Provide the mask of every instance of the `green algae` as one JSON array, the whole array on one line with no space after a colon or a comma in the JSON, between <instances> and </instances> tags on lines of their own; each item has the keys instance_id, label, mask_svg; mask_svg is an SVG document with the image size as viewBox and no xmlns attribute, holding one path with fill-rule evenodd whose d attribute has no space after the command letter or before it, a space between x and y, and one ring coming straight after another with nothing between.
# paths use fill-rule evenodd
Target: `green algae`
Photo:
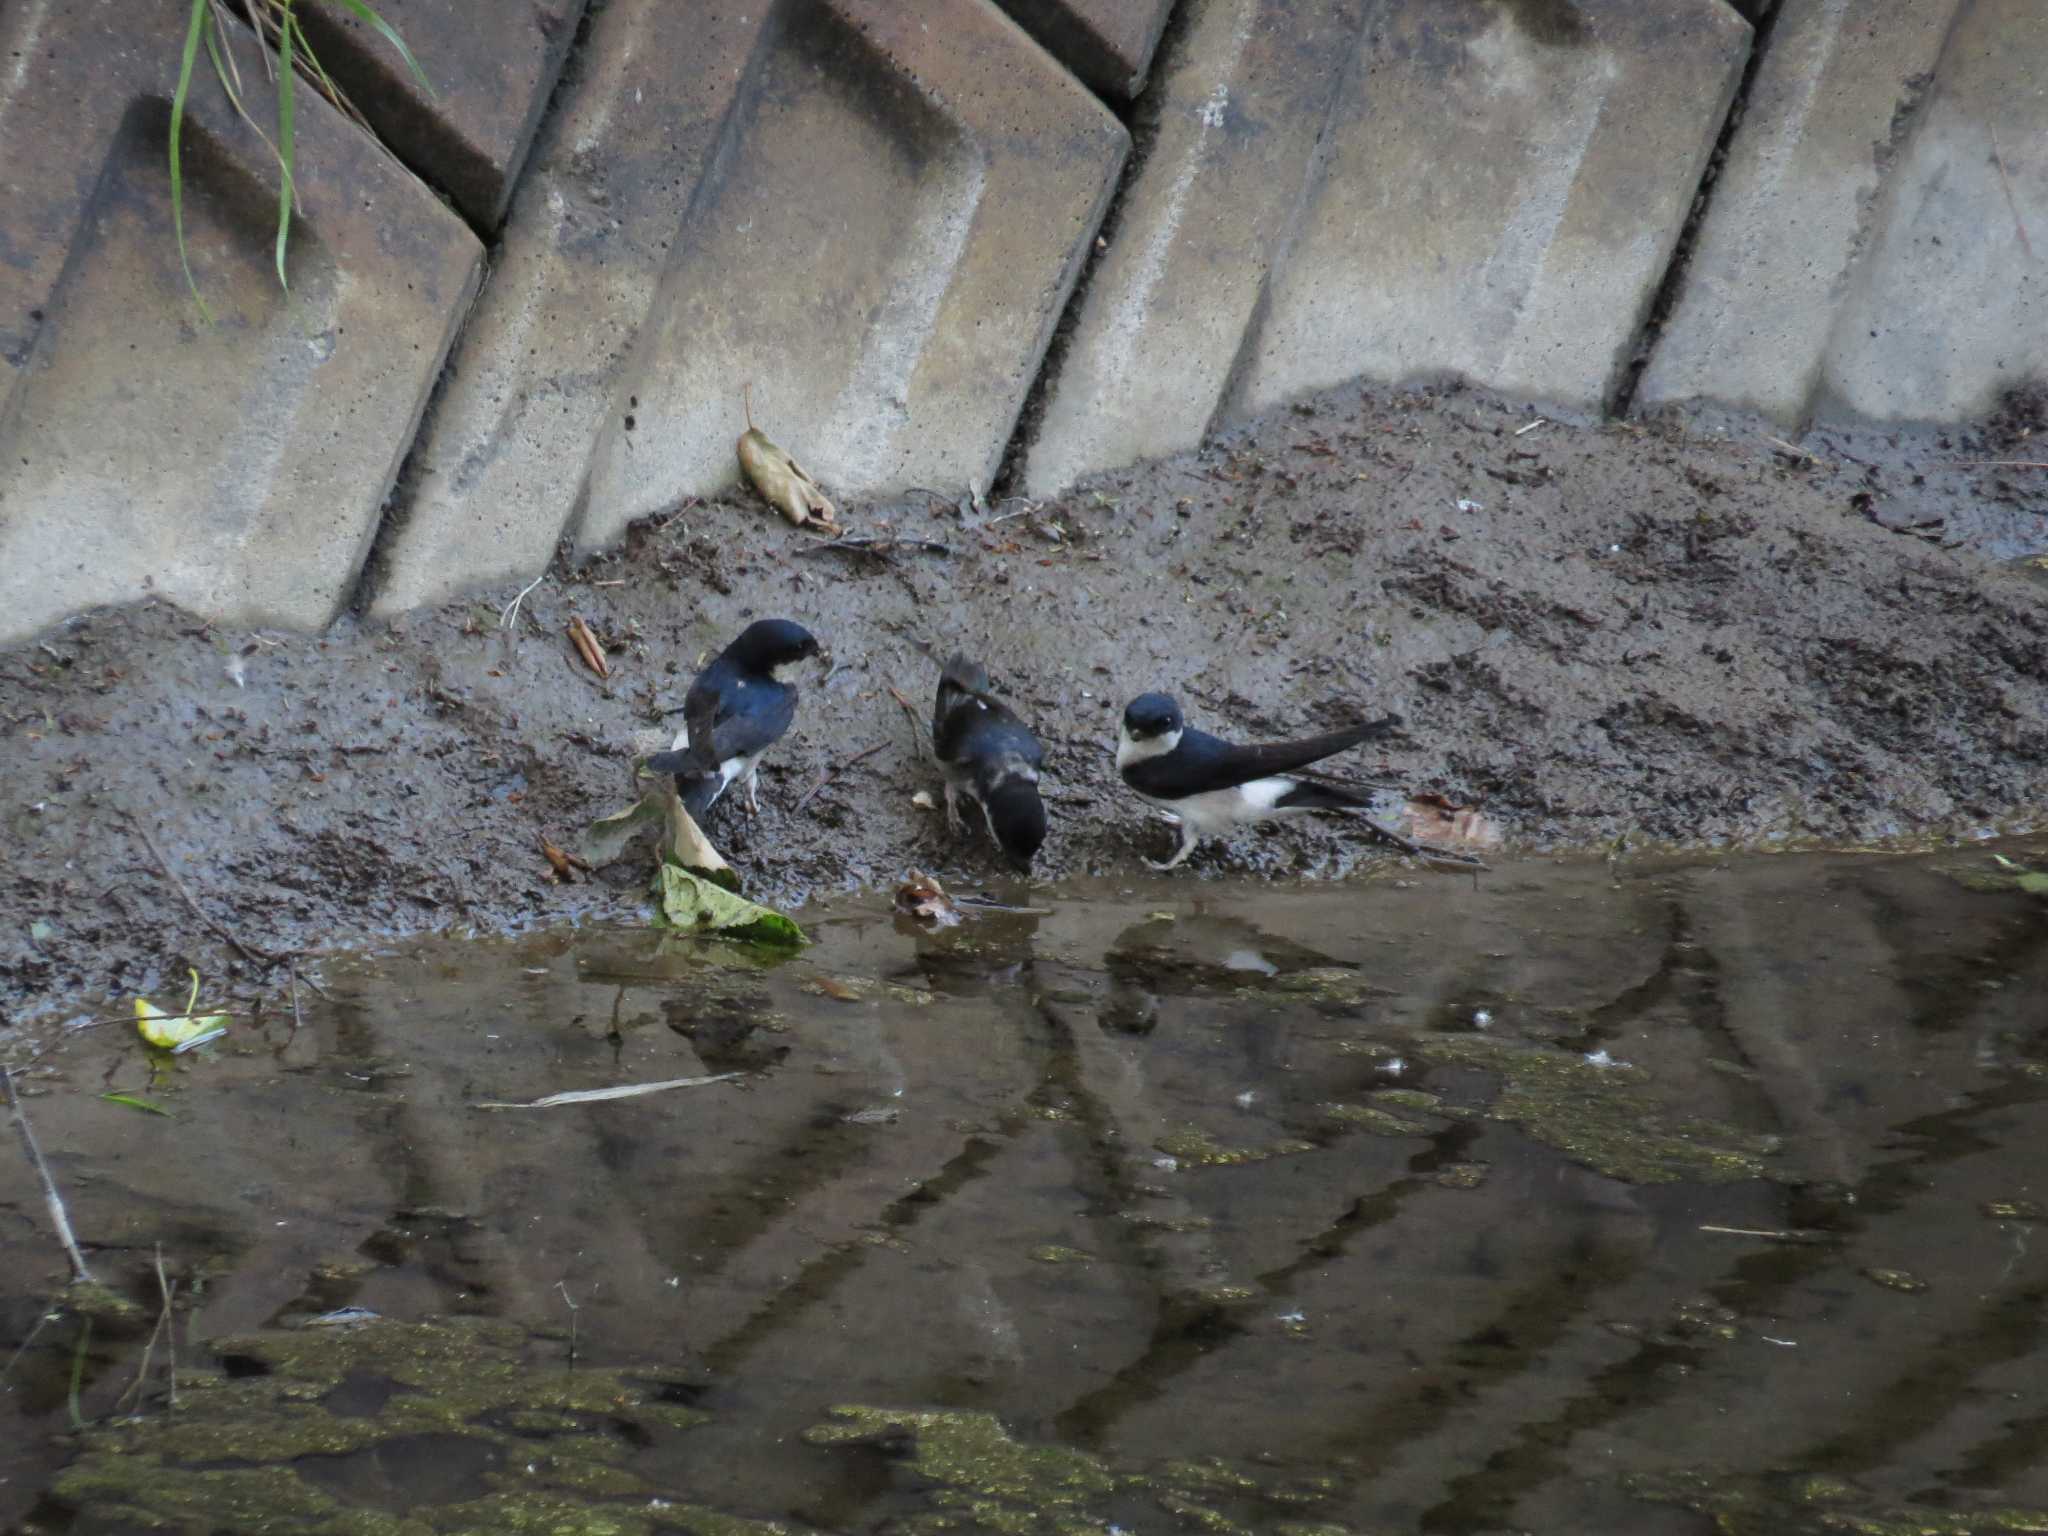
<instances>
[{"instance_id":1,"label":"green algae","mask_svg":"<svg viewBox=\"0 0 2048 1536\"><path fill-rule=\"evenodd\" d=\"M1647 1074L1624 1064L1597 1064L1579 1054L1476 1035L1434 1036L1421 1048L1433 1063L1486 1069L1501 1076L1501 1087L1484 1118L1508 1123L1589 1168L1625 1182L1647 1184L1676 1182L1727 1183L1773 1176L1766 1159L1776 1148L1775 1139L1750 1136L1696 1117L1672 1121L1649 1087Z\"/></svg>"},{"instance_id":2,"label":"green algae","mask_svg":"<svg viewBox=\"0 0 2048 1536\"><path fill-rule=\"evenodd\" d=\"M1771 1474L1742 1474L1716 1470L1684 1469L1624 1478L1622 1487L1641 1501L1680 1506L1710 1517L1718 1536L1946 1536L2037 1536L2048 1531L2048 1510L2008 1507L1967 1510L1944 1510L1879 1501L1849 1482L1835 1478Z\"/></svg>"},{"instance_id":3,"label":"green algae","mask_svg":"<svg viewBox=\"0 0 2048 1536\"><path fill-rule=\"evenodd\" d=\"M1484 1181L1489 1171L1489 1164L1475 1162L1447 1164L1437 1169L1433 1176L1434 1182L1443 1187L1457 1189L1477 1189Z\"/></svg>"},{"instance_id":4,"label":"green algae","mask_svg":"<svg viewBox=\"0 0 2048 1536\"><path fill-rule=\"evenodd\" d=\"M1322 1105L1322 1111L1326 1117L1369 1134L1393 1137L1428 1137L1431 1133L1428 1127L1376 1107L1335 1103Z\"/></svg>"},{"instance_id":5,"label":"green algae","mask_svg":"<svg viewBox=\"0 0 2048 1536\"><path fill-rule=\"evenodd\" d=\"M1375 1091L1370 1096L1375 1103L1418 1112L1435 1113L1439 1111L1443 1102L1442 1096L1421 1090L1393 1088Z\"/></svg>"},{"instance_id":6,"label":"green algae","mask_svg":"<svg viewBox=\"0 0 2048 1536\"><path fill-rule=\"evenodd\" d=\"M145 1528L289 1531L324 1536L444 1536L448 1533L547 1533L551 1536L647 1536L675 1525L650 1513L659 1491L626 1464L654 1429L687 1430L709 1416L659 1397L660 1386L623 1373L529 1366L524 1335L517 1329L473 1319L407 1324L381 1319L343 1328L262 1333L215 1341L219 1355L244 1362L234 1377L197 1371L183 1378L177 1412L109 1421L84 1432L80 1453L53 1483L58 1499ZM455 1436L477 1447L483 1496L396 1515L344 1505L300 1471L304 1459L364 1454L429 1436ZM324 1401L345 1382L367 1379L390 1388L373 1415L331 1410ZM776 1527L727 1525L737 1535Z\"/></svg>"},{"instance_id":7,"label":"green algae","mask_svg":"<svg viewBox=\"0 0 2048 1536\"><path fill-rule=\"evenodd\" d=\"M1029 1256L1035 1262L1050 1264L1093 1263L1097 1257L1085 1251L1063 1245L1049 1244L1033 1249Z\"/></svg>"},{"instance_id":8,"label":"green algae","mask_svg":"<svg viewBox=\"0 0 2048 1536\"><path fill-rule=\"evenodd\" d=\"M1188 1166L1229 1166L1260 1162L1274 1157L1298 1154L1315 1150L1313 1143L1297 1140L1282 1141L1265 1148L1223 1146L1198 1127L1187 1125L1158 1139L1154 1144L1157 1150Z\"/></svg>"},{"instance_id":9,"label":"green algae","mask_svg":"<svg viewBox=\"0 0 2048 1536\"><path fill-rule=\"evenodd\" d=\"M1883 1288L1909 1294L1924 1292L1929 1289L1929 1283L1924 1279L1904 1269L1876 1267L1866 1267L1861 1272L1867 1279Z\"/></svg>"},{"instance_id":10,"label":"green algae","mask_svg":"<svg viewBox=\"0 0 2048 1536\"><path fill-rule=\"evenodd\" d=\"M1359 972L1336 966L1318 966L1290 972L1274 977L1259 990L1306 997L1318 1004L1333 1007L1355 1007L1369 1000L1382 999L1393 995L1387 988L1374 984Z\"/></svg>"}]
</instances>

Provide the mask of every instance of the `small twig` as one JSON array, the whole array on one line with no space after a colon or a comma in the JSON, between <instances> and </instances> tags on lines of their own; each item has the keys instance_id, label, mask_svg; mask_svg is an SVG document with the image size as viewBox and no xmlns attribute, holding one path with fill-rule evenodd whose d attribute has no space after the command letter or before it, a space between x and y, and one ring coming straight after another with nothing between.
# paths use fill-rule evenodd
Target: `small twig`
<instances>
[{"instance_id":1,"label":"small twig","mask_svg":"<svg viewBox=\"0 0 2048 1536\"><path fill-rule=\"evenodd\" d=\"M1548 424L1546 418L1539 417L1515 430L1512 435L1519 438L1543 426Z\"/></svg>"},{"instance_id":2,"label":"small twig","mask_svg":"<svg viewBox=\"0 0 2048 1536\"><path fill-rule=\"evenodd\" d=\"M1764 434L1762 439L1779 452L1795 459L1817 464L1821 461L1817 455L1775 436Z\"/></svg>"},{"instance_id":3,"label":"small twig","mask_svg":"<svg viewBox=\"0 0 2048 1536\"><path fill-rule=\"evenodd\" d=\"M852 536L800 548L795 552L799 557L825 552L846 552L884 559L898 549L949 556L953 553L948 545L934 540L898 537L878 538L870 536Z\"/></svg>"},{"instance_id":4,"label":"small twig","mask_svg":"<svg viewBox=\"0 0 2048 1536\"><path fill-rule=\"evenodd\" d=\"M0 1384L4 1384L12 1375L15 1368L44 1328L64 1315L62 1308L53 1302L44 1309L33 1326L10 1358L6 1367L0 1370Z\"/></svg>"},{"instance_id":5,"label":"small twig","mask_svg":"<svg viewBox=\"0 0 2048 1536\"><path fill-rule=\"evenodd\" d=\"M72 1266L75 1280L90 1283L94 1279L77 1244L66 1208L34 1135L25 1111L16 1092L11 1069L0 1065L0 1083L24 1149L41 1182L49 1210L59 1239Z\"/></svg>"},{"instance_id":6,"label":"small twig","mask_svg":"<svg viewBox=\"0 0 2048 1536\"><path fill-rule=\"evenodd\" d=\"M879 742L864 749L851 757L830 766L805 792L796 803L793 811L800 811L841 772L871 757L885 746L887 742Z\"/></svg>"},{"instance_id":7,"label":"small twig","mask_svg":"<svg viewBox=\"0 0 2048 1536\"><path fill-rule=\"evenodd\" d=\"M86 1426L81 1410L81 1395L84 1367L92 1331L92 1318L86 1315L82 1320L82 1328L74 1354L67 1396L67 1404L73 1430L84 1430Z\"/></svg>"},{"instance_id":8,"label":"small twig","mask_svg":"<svg viewBox=\"0 0 2048 1536\"><path fill-rule=\"evenodd\" d=\"M156 1324L147 1340L137 1375L128 1388L115 1400L114 1408L117 1413L132 1397L140 1407L142 1392L147 1382L156 1344L164 1332L171 1313L171 1303L168 1291L164 1289L163 1302ZM156 1264L161 1290L164 1286L160 1242L156 1247Z\"/></svg>"},{"instance_id":9,"label":"small twig","mask_svg":"<svg viewBox=\"0 0 2048 1536\"><path fill-rule=\"evenodd\" d=\"M557 1286L571 1312L571 1336L569 1348L569 1364L573 1367L577 1360L578 1313L580 1309L567 1290L565 1281L559 1281Z\"/></svg>"},{"instance_id":10,"label":"small twig","mask_svg":"<svg viewBox=\"0 0 2048 1536\"><path fill-rule=\"evenodd\" d=\"M510 628L516 619L521 605L526 597L546 579L547 572L544 571L518 593L502 612L500 622L501 628Z\"/></svg>"},{"instance_id":11,"label":"small twig","mask_svg":"<svg viewBox=\"0 0 2048 1536\"><path fill-rule=\"evenodd\" d=\"M2034 251L2004 163L2004 158L1994 126L1987 122L1987 129L1993 153L1993 162L1997 169L2001 183L2022 247L2030 261L2037 259Z\"/></svg>"},{"instance_id":12,"label":"small twig","mask_svg":"<svg viewBox=\"0 0 2048 1536\"><path fill-rule=\"evenodd\" d=\"M282 958L244 943L229 928L206 913L172 867L161 849L142 822L131 812L123 811L131 825L149 849L169 882L196 916L234 949L254 963L272 966L281 963Z\"/></svg>"},{"instance_id":13,"label":"small twig","mask_svg":"<svg viewBox=\"0 0 2048 1536\"><path fill-rule=\"evenodd\" d=\"M921 760L930 750L924 728L924 723L915 706L898 690L892 685L886 685L890 694L903 710L911 725L914 745Z\"/></svg>"},{"instance_id":14,"label":"small twig","mask_svg":"<svg viewBox=\"0 0 2048 1536\"><path fill-rule=\"evenodd\" d=\"M2026 461L1974 459L1955 461L1958 466L2027 468L2034 469L2048 469L2048 461Z\"/></svg>"},{"instance_id":15,"label":"small twig","mask_svg":"<svg viewBox=\"0 0 2048 1536\"><path fill-rule=\"evenodd\" d=\"M1028 502L1025 506L1015 511L994 515L975 524L971 531L979 532L998 523L1019 517L1032 515L1042 510L1039 505Z\"/></svg>"},{"instance_id":16,"label":"small twig","mask_svg":"<svg viewBox=\"0 0 2048 1536\"><path fill-rule=\"evenodd\" d=\"M177 1403L176 1319L174 1311L175 1283L167 1280L163 1264L161 1243L155 1248L155 1268L164 1305L164 1314L167 1319L166 1336L168 1375L168 1408L175 1410Z\"/></svg>"},{"instance_id":17,"label":"small twig","mask_svg":"<svg viewBox=\"0 0 2048 1536\"><path fill-rule=\"evenodd\" d=\"M298 989L298 973L296 963L292 961L287 968L290 987L290 999L292 1011L292 1033L294 1037L302 1026L303 1022Z\"/></svg>"}]
</instances>

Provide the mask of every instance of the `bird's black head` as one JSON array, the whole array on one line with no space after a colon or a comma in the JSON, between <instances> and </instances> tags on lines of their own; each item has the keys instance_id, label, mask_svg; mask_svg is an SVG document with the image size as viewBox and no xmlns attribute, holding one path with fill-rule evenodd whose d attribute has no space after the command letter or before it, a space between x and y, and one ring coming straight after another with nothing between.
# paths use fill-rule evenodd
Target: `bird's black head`
<instances>
[{"instance_id":1,"label":"bird's black head","mask_svg":"<svg viewBox=\"0 0 2048 1536\"><path fill-rule=\"evenodd\" d=\"M751 623L727 649L726 655L749 670L763 671L818 655L821 648L815 637L799 624L787 619L762 619Z\"/></svg>"},{"instance_id":2,"label":"bird's black head","mask_svg":"<svg viewBox=\"0 0 2048 1536\"><path fill-rule=\"evenodd\" d=\"M1021 866L1027 867L1045 840L1047 829L1046 813L1036 785L1026 779L1010 779L994 790L986 801L987 815L997 839L1007 854Z\"/></svg>"},{"instance_id":3,"label":"bird's black head","mask_svg":"<svg viewBox=\"0 0 2048 1536\"><path fill-rule=\"evenodd\" d=\"M1170 695L1154 692L1138 696L1127 705L1123 718L1125 734L1135 741L1152 740L1183 729L1184 721L1180 707Z\"/></svg>"}]
</instances>

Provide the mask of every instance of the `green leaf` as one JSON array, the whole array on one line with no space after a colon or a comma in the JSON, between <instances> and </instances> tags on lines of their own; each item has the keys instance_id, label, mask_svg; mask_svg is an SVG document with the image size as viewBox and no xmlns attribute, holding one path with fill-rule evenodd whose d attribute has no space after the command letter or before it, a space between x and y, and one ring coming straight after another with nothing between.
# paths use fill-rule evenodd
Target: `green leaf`
<instances>
[{"instance_id":1,"label":"green leaf","mask_svg":"<svg viewBox=\"0 0 2048 1536\"><path fill-rule=\"evenodd\" d=\"M657 898L656 926L697 933L717 933L725 937L776 948L798 948L808 942L799 926L785 915L753 903L670 861L663 862L653 887Z\"/></svg>"},{"instance_id":2,"label":"green leaf","mask_svg":"<svg viewBox=\"0 0 2048 1536\"><path fill-rule=\"evenodd\" d=\"M182 192L181 143L183 122L193 70L201 37L210 22L209 0L191 0L189 22L183 47L179 76L173 99L168 152L172 210L175 238L187 283L204 319L211 325L212 318L191 271L182 218Z\"/></svg>"},{"instance_id":3,"label":"green leaf","mask_svg":"<svg viewBox=\"0 0 2048 1536\"><path fill-rule=\"evenodd\" d=\"M107 1093L100 1096L105 1101L122 1105L153 1114L166 1117L173 1117L169 1110L151 1101L125 1093Z\"/></svg>"},{"instance_id":4,"label":"green leaf","mask_svg":"<svg viewBox=\"0 0 2048 1536\"><path fill-rule=\"evenodd\" d=\"M287 2L280 30L281 64L278 79L278 157L281 169L278 227L275 244L275 261L281 287L289 289L286 267L286 254L295 195L293 164L295 152L295 80L294 57L298 27Z\"/></svg>"},{"instance_id":5,"label":"green leaf","mask_svg":"<svg viewBox=\"0 0 2048 1536\"><path fill-rule=\"evenodd\" d=\"M364 0L339 0L343 5L380 34L396 49L430 99L437 99L430 82L400 34L392 27Z\"/></svg>"},{"instance_id":6,"label":"green leaf","mask_svg":"<svg viewBox=\"0 0 2048 1536\"><path fill-rule=\"evenodd\" d=\"M2013 883L2019 890L2031 894L2048 896L2048 872L2032 871L2016 876Z\"/></svg>"},{"instance_id":7,"label":"green leaf","mask_svg":"<svg viewBox=\"0 0 2048 1536\"><path fill-rule=\"evenodd\" d=\"M661 826L666 818L659 794L649 794L629 808L589 824L579 844L573 851L585 862L596 868L616 860L633 839L645 828Z\"/></svg>"}]
</instances>

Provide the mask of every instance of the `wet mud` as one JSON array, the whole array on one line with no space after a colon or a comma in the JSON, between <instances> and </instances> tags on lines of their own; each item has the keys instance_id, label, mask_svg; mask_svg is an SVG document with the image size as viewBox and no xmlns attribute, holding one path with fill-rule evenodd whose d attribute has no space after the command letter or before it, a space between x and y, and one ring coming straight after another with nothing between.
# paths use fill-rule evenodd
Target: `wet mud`
<instances>
[{"instance_id":1,"label":"wet mud","mask_svg":"<svg viewBox=\"0 0 2048 1536\"><path fill-rule=\"evenodd\" d=\"M573 1532L660 1536L1208 1531L1220 1533L2002 1533L2048 1528L2048 1195L2038 1151L2048 1130L2048 898L2019 883L2048 862L2039 841L1914 858L1832 855L1506 864L1489 878L1404 875L1354 883L1079 879L1051 884L1035 913L983 913L934 931L869 896L803 910L814 944L789 957L603 922L506 939L434 940L327 959L298 1019L274 1013L187 1057L152 1058L125 1027L58 1036L21 1082L99 1289L74 1289L24 1160L0 1156L0 1529L93 1536L140 1530L336 1533ZM511 1110L547 1095L736 1071L743 1077L621 1100Z\"/></svg>"},{"instance_id":2,"label":"wet mud","mask_svg":"<svg viewBox=\"0 0 2048 1536\"><path fill-rule=\"evenodd\" d=\"M830 646L830 670L811 669L794 732L763 771L763 815L720 807L709 829L760 899L787 905L890 884L912 865L971 886L1003 878L984 836L956 840L912 796L939 785L919 746L936 669L920 648L975 651L1046 743L1052 835L1038 867L1044 879L1130 871L1172 840L1116 782L1110 751L1122 702L1146 688L1177 692L1195 724L1247 738L1328 729L1364 713L1399 712L1406 731L1329 766L1479 812L1523 851L1923 840L2039 825L2048 781L2048 573L2023 563L2048 545L2048 475L1979 461L2032 460L2037 404L2022 400L1971 435L1812 437L1796 451L1749 430L1719 438L1629 425L1570 428L1477 393L1346 391L1315 398L1179 459L1110 475L1034 512L1013 501L967 517L935 496L847 511L849 532L936 540L950 553L825 551L747 496L687 505L641 526L615 555L558 566L506 616L514 591L494 591L387 625L348 620L323 637L231 631L162 606L93 614L0 656L0 1003L16 1018L182 985L188 963L226 994L284 984L268 955L428 931L493 931L641 908L647 867L639 860L560 884L539 847L628 802L635 739L666 728L698 663L754 615L799 617ZM1191 881L1370 873L1383 856L1353 828L1313 821L1205 847L1185 870ZM604 646L609 677L597 677L567 636L579 617Z\"/></svg>"}]
</instances>

